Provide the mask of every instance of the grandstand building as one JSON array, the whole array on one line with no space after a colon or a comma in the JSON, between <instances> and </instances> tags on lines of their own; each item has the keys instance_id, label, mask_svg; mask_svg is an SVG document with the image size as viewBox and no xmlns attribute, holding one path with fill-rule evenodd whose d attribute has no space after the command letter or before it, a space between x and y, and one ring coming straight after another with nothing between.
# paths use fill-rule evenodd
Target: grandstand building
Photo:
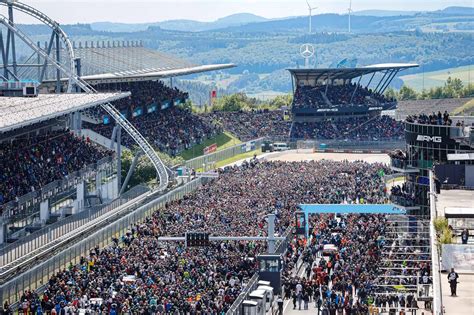
<instances>
[{"instance_id":1,"label":"grandstand building","mask_svg":"<svg viewBox=\"0 0 474 315\"><path fill-rule=\"evenodd\" d=\"M407 194L403 197L399 197L394 201L399 204L413 204L420 208L413 212L425 216L429 215L430 197L428 193L429 189L429 171L434 169L439 190L441 186L452 189L474 186L474 132L472 119L466 120L452 120L447 113L438 112L431 115L408 116L405 122L406 151L391 154L392 160L391 164L393 171L405 174L407 186Z\"/></svg>"},{"instance_id":2,"label":"grandstand building","mask_svg":"<svg viewBox=\"0 0 474 315\"><path fill-rule=\"evenodd\" d=\"M0 6L8 8L9 23L6 19L0 19L6 41L0 43L6 53L2 55L0 79L0 152L2 171L0 175L0 206L2 217L0 228L0 244L12 243L66 217L73 216L91 207L100 208L118 198L124 187L121 177L121 145L140 148L151 160L157 171L161 191L167 187L170 170L155 153L155 149L173 149L178 152L213 134L216 130L204 123L180 137L173 134L166 138L154 139L170 126L172 120L183 124L183 119L191 119L187 113L175 107L186 101L188 94L173 88L173 77L234 67L234 64L199 65L146 48L139 41L89 42L81 43L71 41L58 24L43 13L28 5L17 1L0 1ZM51 28L51 39L43 45L35 42L12 22L17 11L31 16ZM149 135L141 124L140 117L153 114L155 127L159 119L163 129ZM22 54L16 54L15 43L22 47ZM169 144L171 136L175 136L180 142ZM160 80L169 78L169 84L165 84ZM106 130L102 136L97 130ZM190 137L194 142L186 141Z\"/></svg>"},{"instance_id":3,"label":"grandstand building","mask_svg":"<svg viewBox=\"0 0 474 315\"><path fill-rule=\"evenodd\" d=\"M333 147L348 145L353 141L359 146L367 145L371 146L393 148L399 147L403 138L403 125L392 118L383 114L387 111L394 111L397 107L397 101L393 99L387 99L383 94L395 76L401 71L419 66L415 64L381 64L357 68L301 69L288 69L291 74L294 96L291 110L293 119L290 134L291 141L306 140L314 140L322 149L326 145Z\"/></svg>"}]
</instances>

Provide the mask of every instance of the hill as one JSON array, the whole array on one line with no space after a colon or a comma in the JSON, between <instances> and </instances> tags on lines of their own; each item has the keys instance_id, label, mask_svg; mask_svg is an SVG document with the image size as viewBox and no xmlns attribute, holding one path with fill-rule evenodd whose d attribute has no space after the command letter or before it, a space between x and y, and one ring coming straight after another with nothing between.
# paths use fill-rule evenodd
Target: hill
<instances>
[{"instance_id":1,"label":"hill","mask_svg":"<svg viewBox=\"0 0 474 315\"><path fill-rule=\"evenodd\" d=\"M474 65L470 65L461 67L449 68L441 70L414 74L406 75L399 78L407 85L413 88L418 91L422 91L423 87L427 89L443 85L449 77L453 78L458 78L464 82L472 82L472 79L474 79Z\"/></svg>"},{"instance_id":2,"label":"hill","mask_svg":"<svg viewBox=\"0 0 474 315\"><path fill-rule=\"evenodd\" d=\"M117 32L132 32L143 31L151 27L159 27L166 30L187 31L191 31L196 32L214 30L234 26L238 26L253 23L268 21L268 19L249 13L238 13L221 18L211 22L204 22L192 20L179 19L153 23L133 24L122 23L102 22L92 23L91 28L96 31Z\"/></svg>"}]
</instances>

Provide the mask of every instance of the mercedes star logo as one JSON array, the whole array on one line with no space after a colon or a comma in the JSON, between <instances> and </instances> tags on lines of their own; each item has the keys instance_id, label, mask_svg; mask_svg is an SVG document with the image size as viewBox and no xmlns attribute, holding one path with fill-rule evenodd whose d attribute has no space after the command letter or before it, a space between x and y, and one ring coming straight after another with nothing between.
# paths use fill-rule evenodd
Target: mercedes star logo
<instances>
[{"instance_id":1,"label":"mercedes star logo","mask_svg":"<svg viewBox=\"0 0 474 315\"><path fill-rule=\"evenodd\" d=\"M302 44L300 48L300 53L303 58L309 58L313 56L314 56L315 50L313 45L309 44Z\"/></svg>"}]
</instances>

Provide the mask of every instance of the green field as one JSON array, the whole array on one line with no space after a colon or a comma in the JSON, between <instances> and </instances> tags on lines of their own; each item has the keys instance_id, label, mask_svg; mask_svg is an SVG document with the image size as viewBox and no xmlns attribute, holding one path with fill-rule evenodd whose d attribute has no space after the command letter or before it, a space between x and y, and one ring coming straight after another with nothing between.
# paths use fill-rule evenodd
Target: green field
<instances>
[{"instance_id":1,"label":"green field","mask_svg":"<svg viewBox=\"0 0 474 315\"><path fill-rule=\"evenodd\" d=\"M469 112L474 110L474 99L473 99L462 106L452 111L454 112L450 113L453 115L472 115L472 113L469 113Z\"/></svg>"},{"instance_id":2,"label":"green field","mask_svg":"<svg viewBox=\"0 0 474 315\"><path fill-rule=\"evenodd\" d=\"M461 79L465 84L468 82L473 82L474 78L474 65L466 66L441 70L432 72L420 73L411 75L407 75L400 77L403 81L405 85L413 88L418 91L422 91L423 88L428 89L439 86L443 86L446 81L448 77Z\"/></svg>"},{"instance_id":3,"label":"green field","mask_svg":"<svg viewBox=\"0 0 474 315\"><path fill-rule=\"evenodd\" d=\"M238 144L242 142L237 138L228 132L224 132L211 139L209 139L198 145L194 146L190 149L183 151L180 155L183 159L187 160L203 155L203 149L206 147L216 143L218 147L217 149L218 151Z\"/></svg>"},{"instance_id":4,"label":"green field","mask_svg":"<svg viewBox=\"0 0 474 315\"><path fill-rule=\"evenodd\" d=\"M212 167L215 169L227 166L228 165L241 160L254 157L256 155L261 155L262 153L261 149L257 149L259 150L255 150L248 152L242 153L227 159L218 162ZM204 170L201 168L197 169L196 168L196 172L201 172Z\"/></svg>"}]
</instances>

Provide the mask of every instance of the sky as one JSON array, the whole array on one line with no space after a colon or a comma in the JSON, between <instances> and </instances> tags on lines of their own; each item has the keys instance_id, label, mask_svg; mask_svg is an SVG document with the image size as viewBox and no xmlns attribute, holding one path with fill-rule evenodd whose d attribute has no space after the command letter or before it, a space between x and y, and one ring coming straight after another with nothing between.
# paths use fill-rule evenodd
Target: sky
<instances>
[{"instance_id":1,"label":"sky","mask_svg":"<svg viewBox=\"0 0 474 315\"><path fill-rule=\"evenodd\" d=\"M308 14L306 0L173 0L47 0L20 0L42 11L60 23L64 24L87 23L102 21L129 23L138 23L153 22L176 19L190 19L202 21L212 21L225 16L241 12L251 13L268 18L277 18L291 16L299 16ZM474 0L352 0L352 10L357 11L372 9L393 10L428 11L442 9L448 6L474 6ZM314 14L331 12L338 13L346 13L349 6L349 0L308 0L312 6L318 7ZM18 16L16 22L23 23L33 22L25 17Z\"/></svg>"}]
</instances>

